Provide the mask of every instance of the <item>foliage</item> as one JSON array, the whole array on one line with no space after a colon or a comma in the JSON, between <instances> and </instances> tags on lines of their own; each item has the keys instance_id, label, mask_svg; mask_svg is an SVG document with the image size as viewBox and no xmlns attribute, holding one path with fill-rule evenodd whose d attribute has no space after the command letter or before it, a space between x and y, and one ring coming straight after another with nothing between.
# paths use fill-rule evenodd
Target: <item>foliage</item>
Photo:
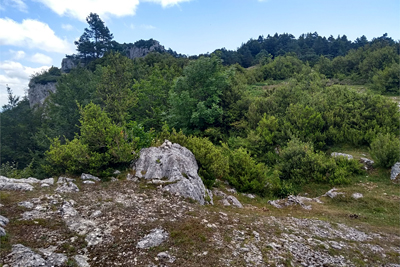
<instances>
[{"instance_id":1,"label":"foliage","mask_svg":"<svg viewBox=\"0 0 400 267\"><path fill-rule=\"evenodd\" d=\"M134 150L137 149L137 143L140 138L130 135L130 140L128 140L125 128L115 125L107 115L100 107L90 102L86 107L81 108L81 127L80 125L81 134L76 136L72 141L66 140L66 144L62 144L58 138L53 139L49 150L45 153L48 164L45 169L52 173L65 173L77 174L85 171L93 174L102 175L107 174L107 170L115 166L128 164L133 160L135 156Z\"/></svg>"},{"instance_id":2,"label":"foliage","mask_svg":"<svg viewBox=\"0 0 400 267\"><path fill-rule=\"evenodd\" d=\"M46 84L52 82L57 82L61 75L61 71L59 68L52 66L47 70L43 70L32 75L31 77L30 84L36 83L39 84Z\"/></svg>"},{"instance_id":3,"label":"foliage","mask_svg":"<svg viewBox=\"0 0 400 267\"><path fill-rule=\"evenodd\" d=\"M385 134L379 133L376 137L372 142L370 146L370 151L369 151L377 166L385 168L388 168L394 165L398 161L400 161L400 143L399 138L392 134L388 133Z\"/></svg>"},{"instance_id":4,"label":"foliage","mask_svg":"<svg viewBox=\"0 0 400 267\"><path fill-rule=\"evenodd\" d=\"M132 90L133 76L132 72L133 66L133 61L117 53L112 52L105 56L104 63L107 66L98 66L96 70L96 74L99 78L96 88L96 96L99 98L101 105L115 124L123 125L128 118L128 111L136 102L136 98Z\"/></svg>"},{"instance_id":5,"label":"foliage","mask_svg":"<svg viewBox=\"0 0 400 267\"><path fill-rule=\"evenodd\" d=\"M32 176L33 174L33 161L27 165L24 169L18 169L18 164L14 162L8 162L8 161L0 165L0 175L3 176L11 178L27 178Z\"/></svg>"},{"instance_id":6,"label":"foliage","mask_svg":"<svg viewBox=\"0 0 400 267\"><path fill-rule=\"evenodd\" d=\"M361 167L359 163L353 160L349 160L342 158L337 159L333 158L329 158L321 152L315 152L312 143L305 143L295 138L288 142L287 147L282 150L281 157L281 161L278 166L281 173L280 177L284 180L287 180L295 184L300 185L310 182L317 182L335 184L345 184L350 182L349 177L354 173L361 173Z\"/></svg>"},{"instance_id":7,"label":"foliage","mask_svg":"<svg viewBox=\"0 0 400 267\"><path fill-rule=\"evenodd\" d=\"M264 196L272 192L279 183L279 178L272 175L269 171L265 164L261 163L257 163L254 158L252 158L250 154L246 149L241 147L232 151L227 145L223 145L224 151L228 155L229 161L229 174L227 178L230 184L234 186L238 191L243 192L247 192L256 193Z\"/></svg>"},{"instance_id":8,"label":"foliage","mask_svg":"<svg viewBox=\"0 0 400 267\"><path fill-rule=\"evenodd\" d=\"M105 53L111 49L112 42L113 36L110 32L108 28L96 13L90 13L86 20L89 25L89 28L85 28L84 32L79 39L79 40L74 42L77 47L77 51L79 52L79 56L84 59L88 59L101 58Z\"/></svg>"},{"instance_id":9,"label":"foliage","mask_svg":"<svg viewBox=\"0 0 400 267\"><path fill-rule=\"evenodd\" d=\"M387 67L386 67L382 70L378 70L374 76L372 78L372 88L379 91L383 93L390 93L398 95L400 94L400 67L399 63L393 63L393 64Z\"/></svg>"},{"instance_id":10,"label":"foliage","mask_svg":"<svg viewBox=\"0 0 400 267\"><path fill-rule=\"evenodd\" d=\"M221 62L217 57L207 58L203 57L191 63L184 69L183 76L178 78L173 89L170 93L169 98L170 107L168 121L170 125L176 128L181 129L185 132L201 131L222 121L223 108L220 106L221 96L225 88L229 86L227 74L222 69Z\"/></svg>"}]
</instances>

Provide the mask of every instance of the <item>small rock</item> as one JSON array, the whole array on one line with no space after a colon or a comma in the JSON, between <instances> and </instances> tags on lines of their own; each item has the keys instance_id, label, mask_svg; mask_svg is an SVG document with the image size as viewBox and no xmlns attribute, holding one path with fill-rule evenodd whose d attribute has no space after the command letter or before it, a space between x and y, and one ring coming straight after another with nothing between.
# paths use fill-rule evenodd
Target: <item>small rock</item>
<instances>
[{"instance_id":1,"label":"small rock","mask_svg":"<svg viewBox=\"0 0 400 267\"><path fill-rule=\"evenodd\" d=\"M172 263L174 262L176 258L175 257L170 255L166 250L165 252L161 252L157 254L157 258L161 261L165 262Z\"/></svg>"},{"instance_id":2,"label":"small rock","mask_svg":"<svg viewBox=\"0 0 400 267\"><path fill-rule=\"evenodd\" d=\"M40 187L49 187L51 185L44 183L40 185L42 186Z\"/></svg>"},{"instance_id":3,"label":"small rock","mask_svg":"<svg viewBox=\"0 0 400 267\"><path fill-rule=\"evenodd\" d=\"M41 255L38 254L34 252L29 248L24 246L21 244L16 244L12 246L12 251L8 256L9 259L10 257L10 263L9 261L10 266L14 266L18 267L27 266L33 267L46 266L46 262Z\"/></svg>"},{"instance_id":4,"label":"small rock","mask_svg":"<svg viewBox=\"0 0 400 267\"><path fill-rule=\"evenodd\" d=\"M86 180L82 182L85 184L95 184L95 182L90 180Z\"/></svg>"},{"instance_id":5,"label":"small rock","mask_svg":"<svg viewBox=\"0 0 400 267\"><path fill-rule=\"evenodd\" d=\"M93 212L90 216L90 217L94 218L98 217L103 213L99 210L97 210Z\"/></svg>"},{"instance_id":6,"label":"small rock","mask_svg":"<svg viewBox=\"0 0 400 267\"><path fill-rule=\"evenodd\" d=\"M335 188L333 188L327 192L323 195L321 196L327 196L331 198L334 198L338 196L339 195L344 195L344 193L342 192L336 192L337 189Z\"/></svg>"},{"instance_id":7,"label":"small rock","mask_svg":"<svg viewBox=\"0 0 400 267\"><path fill-rule=\"evenodd\" d=\"M396 162L391 169L391 175L390 179L393 181L400 181L400 162Z\"/></svg>"},{"instance_id":8,"label":"small rock","mask_svg":"<svg viewBox=\"0 0 400 267\"><path fill-rule=\"evenodd\" d=\"M157 228L152 230L151 231L148 235L147 235L140 241L138 243L136 247L137 248L146 249L144 248L149 248L153 247L158 246L166 240L168 239L169 235L167 232L162 229Z\"/></svg>"},{"instance_id":9,"label":"small rock","mask_svg":"<svg viewBox=\"0 0 400 267\"><path fill-rule=\"evenodd\" d=\"M75 254L74 259L78 267L90 267L89 263L88 262L88 257L84 255L76 255Z\"/></svg>"},{"instance_id":10,"label":"small rock","mask_svg":"<svg viewBox=\"0 0 400 267\"><path fill-rule=\"evenodd\" d=\"M348 160L353 159L353 156L349 154L334 152L330 154L332 155L330 156L335 157L340 157L338 156L346 157Z\"/></svg>"},{"instance_id":11,"label":"small rock","mask_svg":"<svg viewBox=\"0 0 400 267\"><path fill-rule=\"evenodd\" d=\"M256 196L252 194L242 194L245 196L251 199L254 199Z\"/></svg>"},{"instance_id":12,"label":"small rock","mask_svg":"<svg viewBox=\"0 0 400 267\"><path fill-rule=\"evenodd\" d=\"M6 234L6 232L4 228L0 226L0 236L5 236Z\"/></svg>"},{"instance_id":13,"label":"small rock","mask_svg":"<svg viewBox=\"0 0 400 267\"><path fill-rule=\"evenodd\" d=\"M40 181L40 183L42 184L42 188L44 184L50 185L54 185L54 178L49 178L45 179Z\"/></svg>"},{"instance_id":14,"label":"small rock","mask_svg":"<svg viewBox=\"0 0 400 267\"><path fill-rule=\"evenodd\" d=\"M19 201L18 206L24 207L30 209L32 209L34 205L33 204L33 203L26 201L22 201L24 202L20 202Z\"/></svg>"},{"instance_id":15,"label":"small rock","mask_svg":"<svg viewBox=\"0 0 400 267\"><path fill-rule=\"evenodd\" d=\"M230 206L230 204L228 200L226 199L222 199L221 201L224 207L225 206Z\"/></svg>"},{"instance_id":16,"label":"small rock","mask_svg":"<svg viewBox=\"0 0 400 267\"><path fill-rule=\"evenodd\" d=\"M236 189L232 188L227 188L229 189L225 189L229 192L234 194L238 194L237 193Z\"/></svg>"},{"instance_id":17,"label":"small rock","mask_svg":"<svg viewBox=\"0 0 400 267\"><path fill-rule=\"evenodd\" d=\"M76 180L71 178L65 177L60 176L58 179L57 184L63 184L68 182L72 182Z\"/></svg>"},{"instance_id":18,"label":"small rock","mask_svg":"<svg viewBox=\"0 0 400 267\"><path fill-rule=\"evenodd\" d=\"M88 174L82 173L81 178L83 180L90 180L97 181L101 181L100 178L97 177L90 174Z\"/></svg>"},{"instance_id":19,"label":"small rock","mask_svg":"<svg viewBox=\"0 0 400 267\"><path fill-rule=\"evenodd\" d=\"M75 192L79 192L79 187L78 189L77 185L72 182L67 182L60 185L59 186L55 191L59 193L66 193Z\"/></svg>"},{"instance_id":20,"label":"small rock","mask_svg":"<svg viewBox=\"0 0 400 267\"><path fill-rule=\"evenodd\" d=\"M360 160L360 162L368 166L368 167L372 167L374 163L374 161L367 158L361 157Z\"/></svg>"},{"instance_id":21,"label":"small rock","mask_svg":"<svg viewBox=\"0 0 400 267\"><path fill-rule=\"evenodd\" d=\"M228 196L227 199L232 205L237 207L239 208L243 208L243 205L238 201L236 197L232 196Z\"/></svg>"},{"instance_id":22,"label":"small rock","mask_svg":"<svg viewBox=\"0 0 400 267\"><path fill-rule=\"evenodd\" d=\"M9 223L9 219L1 215L0 216L0 226L4 227L5 225Z\"/></svg>"},{"instance_id":23,"label":"small rock","mask_svg":"<svg viewBox=\"0 0 400 267\"><path fill-rule=\"evenodd\" d=\"M122 171L116 170L112 173L115 175L118 175L122 173L120 172Z\"/></svg>"},{"instance_id":24,"label":"small rock","mask_svg":"<svg viewBox=\"0 0 400 267\"><path fill-rule=\"evenodd\" d=\"M363 194L359 193L353 193L352 196L355 200L356 199L363 198Z\"/></svg>"}]
</instances>

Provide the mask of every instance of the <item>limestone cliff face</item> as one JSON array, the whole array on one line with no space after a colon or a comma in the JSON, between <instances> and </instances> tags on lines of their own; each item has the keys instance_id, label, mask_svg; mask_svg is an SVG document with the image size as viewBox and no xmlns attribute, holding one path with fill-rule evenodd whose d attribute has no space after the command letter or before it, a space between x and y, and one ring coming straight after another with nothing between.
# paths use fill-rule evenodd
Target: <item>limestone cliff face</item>
<instances>
[{"instance_id":1,"label":"limestone cliff face","mask_svg":"<svg viewBox=\"0 0 400 267\"><path fill-rule=\"evenodd\" d=\"M69 73L72 69L76 68L79 64L76 59L71 58L67 57L62 59L61 68L61 72L65 73ZM82 67L82 64L81 65Z\"/></svg>"},{"instance_id":2,"label":"limestone cliff face","mask_svg":"<svg viewBox=\"0 0 400 267\"><path fill-rule=\"evenodd\" d=\"M152 40L152 45L147 47L139 47L135 45L131 46L132 47L127 48L126 53L128 58L132 59L144 57L151 52L164 52L165 50L164 46L160 45L160 44L158 41Z\"/></svg>"},{"instance_id":3,"label":"limestone cliff face","mask_svg":"<svg viewBox=\"0 0 400 267\"><path fill-rule=\"evenodd\" d=\"M56 82L51 82L44 84L39 83L35 83L31 81L29 84L28 95L29 102L31 108L37 105L42 106L46 98L50 95L51 91L53 94L56 90Z\"/></svg>"}]
</instances>

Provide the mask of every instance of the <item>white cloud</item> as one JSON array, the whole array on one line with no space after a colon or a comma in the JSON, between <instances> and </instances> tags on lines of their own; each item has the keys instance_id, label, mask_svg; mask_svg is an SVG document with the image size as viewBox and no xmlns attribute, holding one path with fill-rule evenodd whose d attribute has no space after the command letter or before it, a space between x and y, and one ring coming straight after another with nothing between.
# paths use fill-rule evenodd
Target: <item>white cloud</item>
<instances>
[{"instance_id":1,"label":"white cloud","mask_svg":"<svg viewBox=\"0 0 400 267\"><path fill-rule=\"evenodd\" d=\"M27 12L27 5L23 2L25 1L19 0L5 0L5 4L14 8L16 8L20 11L23 12Z\"/></svg>"},{"instance_id":2,"label":"white cloud","mask_svg":"<svg viewBox=\"0 0 400 267\"><path fill-rule=\"evenodd\" d=\"M30 61L38 63L47 65L51 65L52 63L52 58L43 54L39 53L35 53L30 59Z\"/></svg>"},{"instance_id":3,"label":"white cloud","mask_svg":"<svg viewBox=\"0 0 400 267\"><path fill-rule=\"evenodd\" d=\"M182 2L189 2L192 0L143 0L146 2L151 2L159 4L163 5L162 6L163 8L172 6L177 5Z\"/></svg>"},{"instance_id":4,"label":"white cloud","mask_svg":"<svg viewBox=\"0 0 400 267\"><path fill-rule=\"evenodd\" d=\"M118 17L133 15L135 15L137 7L141 0L115 0L111 1L107 0L70 0L66 1L56 0L35 0L42 3L48 7L60 16L65 15L73 17L85 22L87 16L91 13L97 13L101 17L106 17L110 15ZM151 2L159 4L165 7L176 5L182 2L188 2L192 0L142 0L145 2Z\"/></svg>"},{"instance_id":5,"label":"white cloud","mask_svg":"<svg viewBox=\"0 0 400 267\"><path fill-rule=\"evenodd\" d=\"M28 19L24 20L20 23L8 18L0 18L0 45L12 45L22 47L35 48L50 52L56 52L66 54L75 52L72 44L56 36L53 30L46 24L36 20Z\"/></svg>"},{"instance_id":6,"label":"white cloud","mask_svg":"<svg viewBox=\"0 0 400 267\"><path fill-rule=\"evenodd\" d=\"M73 30L74 28L72 25L68 24L62 24L62 29L69 31Z\"/></svg>"},{"instance_id":7,"label":"white cloud","mask_svg":"<svg viewBox=\"0 0 400 267\"><path fill-rule=\"evenodd\" d=\"M25 52L21 50L19 51L15 51L10 49L9 51L12 56L12 59L17 60L21 59L25 57Z\"/></svg>"},{"instance_id":8,"label":"white cloud","mask_svg":"<svg viewBox=\"0 0 400 267\"><path fill-rule=\"evenodd\" d=\"M128 26L132 29L135 29L136 28L134 24L130 24L130 26Z\"/></svg>"},{"instance_id":9,"label":"white cloud","mask_svg":"<svg viewBox=\"0 0 400 267\"><path fill-rule=\"evenodd\" d=\"M139 0L115 0L111 1L107 0L70 0L66 1L54 0L36 0L42 3L48 7L60 16L65 15L73 17L78 19L82 21L86 21L86 17L91 13L97 13L101 17L105 15L113 15L119 17L131 15L135 14L137 6L139 5Z\"/></svg>"},{"instance_id":10,"label":"white cloud","mask_svg":"<svg viewBox=\"0 0 400 267\"><path fill-rule=\"evenodd\" d=\"M0 107L5 104L7 104L7 100L6 85L10 87L15 95L22 96L24 95L26 90L28 89L28 85L30 78L33 74L50 68L50 66L44 66L36 68L27 67L18 62L12 61L6 61L0 62Z\"/></svg>"}]
</instances>

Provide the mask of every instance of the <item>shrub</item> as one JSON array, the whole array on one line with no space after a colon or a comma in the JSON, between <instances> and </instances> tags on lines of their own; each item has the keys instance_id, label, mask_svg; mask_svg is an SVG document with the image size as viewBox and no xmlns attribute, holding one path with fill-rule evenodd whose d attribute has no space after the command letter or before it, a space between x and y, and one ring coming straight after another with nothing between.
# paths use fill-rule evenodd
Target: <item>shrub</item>
<instances>
[{"instance_id":1,"label":"shrub","mask_svg":"<svg viewBox=\"0 0 400 267\"><path fill-rule=\"evenodd\" d=\"M400 142L398 138L394 135L389 133L385 134L379 133L376 137L371 143L369 151L377 166L385 168L388 168L394 165L399 160L400 156Z\"/></svg>"},{"instance_id":2,"label":"shrub","mask_svg":"<svg viewBox=\"0 0 400 267\"><path fill-rule=\"evenodd\" d=\"M261 195L265 195L273 190L279 182L279 178L277 176L273 180L273 176L269 175L269 171L266 165L262 163L257 163L255 159L251 157L251 155L246 149L241 147L231 151L227 145L223 144L224 151L228 155L229 159L229 174L227 178L230 183L240 192L247 192L256 193Z\"/></svg>"},{"instance_id":3,"label":"shrub","mask_svg":"<svg viewBox=\"0 0 400 267\"><path fill-rule=\"evenodd\" d=\"M18 163L12 162L8 162L1 164L0 169L0 174L1 176L5 176L11 178L27 178L31 176L32 176L33 172L32 168L34 161L32 160L28 166L27 166L23 169L18 169Z\"/></svg>"},{"instance_id":4,"label":"shrub","mask_svg":"<svg viewBox=\"0 0 400 267\"><path fill-rule=\"evenodd\" d=\"M134 133L140 131L140 127L132 130L128 133L127 129L113 124L111 120L103 110L97 105L92 103L81 109L80 129L81 135L75 137L72 141L66 140L66 144L61 144L59 138L53 139L49 150L45 154L48 165L43 167L50 173L57 174L65 173L78 174L85 171L102 176L107 176L112 167L129 164L135 157L136 153L132 153L139 148L136 144L140 143L140 137L133 136ZM142 144L150 143L147 139Z\"/></svg>"},{"instance_id":5,"label":"shrub","mask_svg":"<svg viewBox=\"0 0 400 267\"><path fill-rule=\"evenodd\" d=\"M312 143L304 143L297 139L292 139L281 153L281 161L279 165L282 180L287 180L295 184L300 185L310 182L318 182L334 184L343 184L350 183L350 178L352 174L361 172L361 164L354 160L347 160L347 158L334 158L328 157L321 152L315 152Z\"/></svg>"}]
</instances>

